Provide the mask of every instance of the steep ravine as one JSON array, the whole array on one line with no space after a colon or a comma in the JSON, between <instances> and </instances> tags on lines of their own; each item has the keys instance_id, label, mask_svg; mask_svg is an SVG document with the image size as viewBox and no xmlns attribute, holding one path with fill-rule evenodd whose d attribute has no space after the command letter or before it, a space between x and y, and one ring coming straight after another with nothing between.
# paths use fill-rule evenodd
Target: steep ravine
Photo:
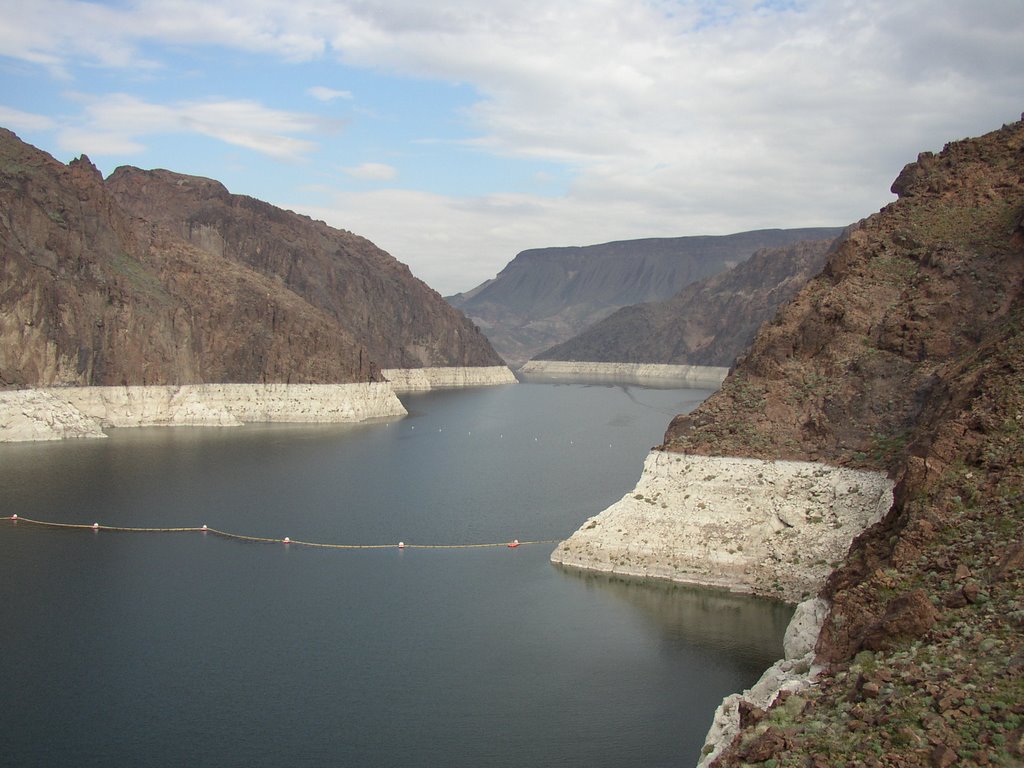
<instances>
[{"instance_id":1,"label":"steep ravine","mask_svg":"<svg viewBox=\"0 0 1024 768\"><path fill-rule=\"evenodd\" d=\"M833 251L823 271L763 328L718 392L691 414L675 418L655 455L660 466L690 468L710 458L768 464L733 483L736 495L761 474L765 480L785 461L824 474L853 470L891 479L893 498L838 562L823 570L787 641L787 655L748 696L729 699L716 717L704 757L712 765L830 766L841 765L927 766L1020 765L1024 755L1024 356L1024 125L1018 121L982 137L953 142L937 154L923 153L902 171L892 186L899 199L857 225ZM789 486L769 501L749 504L764 517L764 541L801 527L821 525L843 492L825 489L817 494L819 513L797 506ZM717 552L738 546L723 539L712 494L703 500L708 524L678 541L684 549L698 543ZM632 499L638 512L687 515L686 506L658 495L647 471ZM755 593L798 599L784 590L785 575L750 586ZM625 545L642 548L641 528L619 528ZM692 496L717 473L707 470L689 492Z\"/></svg>"}]
</instances>

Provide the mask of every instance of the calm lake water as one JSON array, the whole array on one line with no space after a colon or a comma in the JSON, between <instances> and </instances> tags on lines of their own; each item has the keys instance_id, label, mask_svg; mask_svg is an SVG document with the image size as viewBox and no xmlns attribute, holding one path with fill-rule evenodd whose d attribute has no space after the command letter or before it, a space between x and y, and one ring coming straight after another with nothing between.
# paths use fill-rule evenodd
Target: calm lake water
<instances>
[{"instance_id":1,"label":"calm lake water","mask_svg":"<svg viewBox=\"0 0 1024 768\"><path fill-rule=\"evenodd\" d=\"M0 764L16 766L680 766L695 764L714 709L723 695L749 686L781 653L781 637L791 612L779 604L653 582L643 583L564 571L549 564L550 544L480 549L335 550L239 542L201 533L149 534L55 530L0 521ZM659 442L672 415L694 408L709 392L613 386L522 384L405 397L411 416L388 423L348 426L119 429L106 441L0 445L0 515L108 526L209 526L248 535L336 543L471 543L562 538L634 487L649 448Z\"/></svg>"}]
</instances>

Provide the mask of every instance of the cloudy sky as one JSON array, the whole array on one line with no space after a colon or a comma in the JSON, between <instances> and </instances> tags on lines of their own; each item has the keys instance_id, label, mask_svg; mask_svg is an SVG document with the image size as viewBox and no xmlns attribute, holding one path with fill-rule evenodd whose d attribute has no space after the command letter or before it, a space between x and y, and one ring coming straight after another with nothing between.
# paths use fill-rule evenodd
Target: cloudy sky
<instances>
[{"instance_id":1,"label":"cloudy sky","mask_svg":"<svg viewBox=\"0 0 1024 768\"><path fill-rule=\"evenodd\" d=\"M85 152L106 175L122 164L215 177L236 193L251 195L366 236L411 267L414 273L444 295L468 289L493 276L521 249L635 238L728 233L758 228L849 224L893 200L888 188L904 164L952 139L981 134L1019 118L1024 107L1024 11L1019 0L336 0L0 0L0 124L65 162Z\"/></svg>"}]
</instances>

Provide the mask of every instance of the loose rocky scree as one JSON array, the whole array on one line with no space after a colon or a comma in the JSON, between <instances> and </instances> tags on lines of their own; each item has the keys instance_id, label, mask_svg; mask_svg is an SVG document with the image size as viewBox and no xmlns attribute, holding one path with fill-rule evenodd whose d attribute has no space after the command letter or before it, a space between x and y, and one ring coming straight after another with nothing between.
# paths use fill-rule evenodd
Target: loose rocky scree
<instances>
[{"instance_id":1,"label":"loose rocky scree","mask_svg":"<svg viewBox=\"0 0 1024 768\"><path fill-rule=\"evenodd\" d=\"M676 419L666 437L666 450L799 458L887 470L897 483L890 513L856 539L846 560L830 577L820 595L832 604L814 651L823 670L815 684L799 693L779 696L767 710L744 708L740 733L713 766L1024 766L1024 289L1024 124L1018 122L982 137L954 143L907 166L892 187L901 198L861 224L831 257L823 272L759 336L718 395L688 417Z\"/></svg>"}]
</instances>

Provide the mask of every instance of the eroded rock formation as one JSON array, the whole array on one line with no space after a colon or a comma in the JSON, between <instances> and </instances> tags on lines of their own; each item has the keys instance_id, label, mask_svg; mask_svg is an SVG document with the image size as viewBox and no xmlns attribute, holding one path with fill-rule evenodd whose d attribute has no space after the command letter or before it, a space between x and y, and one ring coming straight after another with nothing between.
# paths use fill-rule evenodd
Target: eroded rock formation
<instances>
[{"instance_id":1,"label":"eroded rock formation","mask_svg":"<svg viewBox=\"0 0 1024 768\"><path fill-rule=\"evenodd\" d=\"M0 128L0 387L67 385L178 384L212 382L332 383L378 381L380 368L501 365L500 359L477 329L392 257L355 235L227 191L218 182L166 172L121 168L107 182L85 156L66 166Z\"/></svg>"}]
</instances>

